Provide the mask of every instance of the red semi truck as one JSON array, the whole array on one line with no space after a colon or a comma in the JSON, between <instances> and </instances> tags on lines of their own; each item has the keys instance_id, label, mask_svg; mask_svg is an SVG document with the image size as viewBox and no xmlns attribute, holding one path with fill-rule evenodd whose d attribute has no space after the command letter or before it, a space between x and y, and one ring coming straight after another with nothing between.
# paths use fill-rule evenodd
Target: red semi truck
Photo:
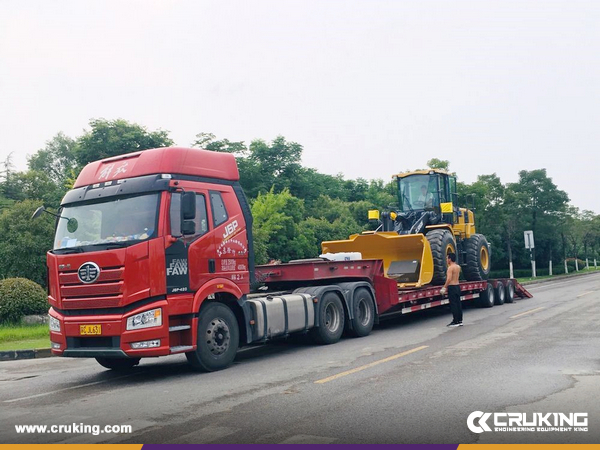
<instances>
[{"instance_id":1,"label":"red semi truck","mask_svg":"<svg viewBox=\"0 0 600 450\"><path fill-rule=\"evenodd\" d=\"M140 358L185 353L193 368L209 371L222 369L232 364L239 346L262 342L296 333L309 333L320 344L336 343L344 333L365 337L382 317L393 314L405 314L447 304L448 300L435 285L401 290L393 279L385 277L382 260L329 261L320 259L306 260L277 265L255 266L253 253L252 218L248 202L240 185L238 169L233 155L202 150L171 147L141 151L90 163L81 171L72 190L65 195L57 221L54 247L47 256L52 352L56 355L70 357L94 357L102 366L113 369L127 369L139 363ZM461 283L462 300L475 300L485 307L531 295L513 279Z\"/></svg>"}]
</instances>

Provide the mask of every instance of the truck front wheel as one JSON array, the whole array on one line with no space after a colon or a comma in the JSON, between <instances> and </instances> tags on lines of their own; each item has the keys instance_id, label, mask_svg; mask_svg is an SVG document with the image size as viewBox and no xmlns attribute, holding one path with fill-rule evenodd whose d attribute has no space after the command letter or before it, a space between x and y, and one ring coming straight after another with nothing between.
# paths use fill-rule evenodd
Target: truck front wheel
<instances>
[{"instance_id":1,"label":"truck front wheel","mask_svg":"<svg viewBox=\"0 0 600 450\"><path fill-rule=\"evenodd\" d=\"M320 300L318 304L318 326L311 330L311 334L314 341L319 344L332 344L337 342L341 337L344 330L344 325L345 319L344 308L338 295L333 292L327 292Z\"/></svg>"},{"instance_id":2,"label":"truck front wheel","mask_svg":"<svg viewBox=\"0 0 600 450\"><path fill-rule=\"evenodd\" d=\"M189 363L195 369L201 371L210 372L224 369L231 365L236 355L239 344L239 330L236 318L230 308L223 304L219 303L210 303L201 308L197 333L197 350L185 353Z\"/></svg>"}]
</instances>

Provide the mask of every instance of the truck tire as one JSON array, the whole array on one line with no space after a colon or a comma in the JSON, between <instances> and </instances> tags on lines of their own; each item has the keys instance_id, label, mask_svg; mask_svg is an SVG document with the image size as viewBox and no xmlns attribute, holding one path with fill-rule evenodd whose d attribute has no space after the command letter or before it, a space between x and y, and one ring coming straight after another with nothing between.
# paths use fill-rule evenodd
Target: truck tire
<instances>
[{"instance_id":1,"label":"truck tire","mask_svg":"<svg viewBox=\"0 0 600 450\"><path fill-rule=\"evenodd\" d=\"M485 237L480 234L474 234L470 238L465 240L465 251L464 276L467 281L482 281L488 279L491 267L490 251L488 243Z\"/></svg>"},{"instance_id":2,"label":"truck tire","mask_svg":"<svg viewBox=\"0 0 600 450\"><path fill-rule=\"evenodd\" d=\"M235 358L239 344L239 329L237 320L230 308L221 303L212 302L205 305L200 311L197 334L197 350L185 353L189 364L196 370L207 372L222 370L230 366Z\"/></svg>"},{"instance_id":3,"label":"truck tire","mask_svg":"<svg viewBox=\"0 0 600 450\"><path fill-rule=\"evenodd\" d=\"M505 303L505 299L506 293L505 287L502 281L497 281L497 282L495 290L495 305L502 305Z\"/></svg>"},{"instance_id":4,"label":"truck tire","mask_svg":"<svg viewBox=\"0 0 600 450\"><path fill-rule=\"evenodd\" d=\"M505 287L506 293L505 298L505 302L508 303L512 303L514 302L515 292L514 282L511 280L507 280Z\"/></svg>"},{"instance_id":5,"label":"truck tire","mask_svg":"<svg viewBox=\"0 0 600 450\"><path fill-rule=\"evenodd\" d=\"M485 308L489 308L494 306L495 302L495 293L492 284L488 283L486 289L482 290L480 293L479 299L477 303L479 307Z\"/></svg>"},{"instance_id":6,"label":"truck tire","mask_svg":"<svg viewBox=\"0 0 600 450\"><path fill-rule=\"evenodd\" d=\"M319 344L326 345L336 343L341 337L344 330L344 325L345 319L344 308L340 299L336 293L332 292L328 292L322 297L318 303L318 326L314 328L310 331L311 336L314 341Z\"/></svg>"},{"instance_id":7,"label":"truck tire","mask_svg":"<svg viewBox=\"0 0 600 450\"><path fill-rule=\"evenodd\" d=\"M353 336L362 337L369 335L374 325L375 314L375 310L373 298L371 292L367 289L365 287L356 289L353 296L353 310L352 329L350 332Z\"/></svg>"},{"instance_id":8,"label":"truck tire","mask_svg":"<svg viewBox=\"0 0 600 450\"><path fill-rule=\"evenodd\" d=\"M96 360L99 364L105 368L117 371L123 371L128 370L139 364L141 358L115 358L101 357L97 357Z\"/></svg>"},{"instance_id":9,"label":"truck tire","mask_svg":"<svg viewBox=\"0 0 600 450\"><path fill-rule=\"evenodd\" d=\"M456 254L456 243L453 235L448 229L439 229L430 231L426 235L426 237L429 242L431 249L433 260L434 271L432 281L432 285L442 285L446 282L447 262L447 254L451 252Z\"/></svg>"}]
</instances>

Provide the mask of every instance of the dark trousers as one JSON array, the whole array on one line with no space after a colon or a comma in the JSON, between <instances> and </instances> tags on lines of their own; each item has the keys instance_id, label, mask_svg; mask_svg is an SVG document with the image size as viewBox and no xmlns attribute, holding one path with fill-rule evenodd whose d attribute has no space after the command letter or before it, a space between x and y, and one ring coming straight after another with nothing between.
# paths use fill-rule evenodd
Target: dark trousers
<instances>
[{"instance_id":1,"label":"dark trousers","mask_svg":"<svg viewBox=\"0 0 600 450\"><path fill-rule=\"evenodd\" d=\"M460 294L460 287L457 285L448 285L448 294L450 305L451 310L453 317L453 322L459 323L463 321L462 307L461 303Z\"/></svg>"}]
</instances>

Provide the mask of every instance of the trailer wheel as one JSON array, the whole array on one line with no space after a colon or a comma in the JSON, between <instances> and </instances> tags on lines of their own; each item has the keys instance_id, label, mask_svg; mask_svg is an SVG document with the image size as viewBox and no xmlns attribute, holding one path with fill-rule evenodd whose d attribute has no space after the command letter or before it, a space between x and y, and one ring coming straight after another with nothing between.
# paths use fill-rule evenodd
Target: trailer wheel
<instances>
[{"instance_id":1,"label":"trailer wheel","mask_svg":"<svg viewBox=\"0 0 600 450\"><path fill-rule=\"evenodd\" d=\"M446 282L447 262L447 253L456 253L456 244L453 235L449 230L445 229L439 230L433 230L427 233L426 237L429 242L433 259L434 271L432 281L432 285L442 285Z\"/></svg>"},{"instance_id":2,"label":"trailer wheel","mask_svg":"<svg viewBox=\"0 0 600 450\"><path fill-rule=\"evenodd\" d=\"M359 288L354 292L353 301L353 314L351 334L357 337L367 336L373 328L375 316L375 309L372 295L367 288Z\"/></svg>"},{"instance_id":3,"label":"trailer wheel","mask_svg":"<svg viewBox=\"0 0 600 450\"><path fill-rule=\"evenodd\" d=\"M478 307L488 308L493 307L495 302L495 293L492 284L488 283L486 289L480 292L480 295L478 303Z\"/></svg>"},{"instance_id":4,"label":"trailer wheel","mask_svg":"<svg viewBox=\"0 0 600 450\"><path fill-rule=\"evenodd\" d=\"M480 234L473 234L470 238L465 240L465 251L466 255L464 265L464 276L467 281L482 281L488 279L491 267L490 249L486 238Z\"/></svg>"},{"instance_id":5,"label":"trailer wheel","mask_svg":"<svg viewBox=\"0 0 600 450\"><path fill-rule=\"evenodd\" d=\"M115 358L101 357L97 357L96 360L99 364L105 368L117 371L123 371L128 370L139 364L141 358Z\"/></svg>"},{"instance_id":6,"label":"trailer wheel","mask_svg":"<svg viewBox=\"0 0 600 450\"><path fill-rule=\"evenodd\" d=\"M505 298L505 302L508 303L512 303L514 302L515 292L514 282L512 280L508 280L506 283L505 288L506 293Z\"/></svg>"},{"instance_id":7,"label":"trailer wheel","mask_svg":"<svg viewBox=\"0 0 600 450\"><path fill-rule=\"evenodd\" d=\"M208 303L205 307L201 308L197 334L197 348L195 351L187 352L186 356L189 363L195 370L210 372L224 369L231 365L236 355L239 344L239 330L236 318L230 308L223 304L219 303Z\"/></svg>"},{"instance_id":8,"label":"trailer wheel","mask_svg":"<svg viewBox=\"0 0 600 450\"><path fill-rule=\"evenodd\" d=\"M496 287L495 290L495 305L502 305L505 303L505 299L506 293L505 287L502 281L497 281Z\"/></svg>"},{"instance_id":9,"label":"trailer wheel","mask_svg":"<svg viewBox=\"0 0 600 450\"><path fill-rule=\"evenodd\" d=\"M326 345L336 343L341 337L344 330L345 315L342 303L338 295L333 292L327 292L320 300L318 304L319 318L318 327L313 328L310 332L311 336L316 343Z\"/></svg>"}]
</instances>

